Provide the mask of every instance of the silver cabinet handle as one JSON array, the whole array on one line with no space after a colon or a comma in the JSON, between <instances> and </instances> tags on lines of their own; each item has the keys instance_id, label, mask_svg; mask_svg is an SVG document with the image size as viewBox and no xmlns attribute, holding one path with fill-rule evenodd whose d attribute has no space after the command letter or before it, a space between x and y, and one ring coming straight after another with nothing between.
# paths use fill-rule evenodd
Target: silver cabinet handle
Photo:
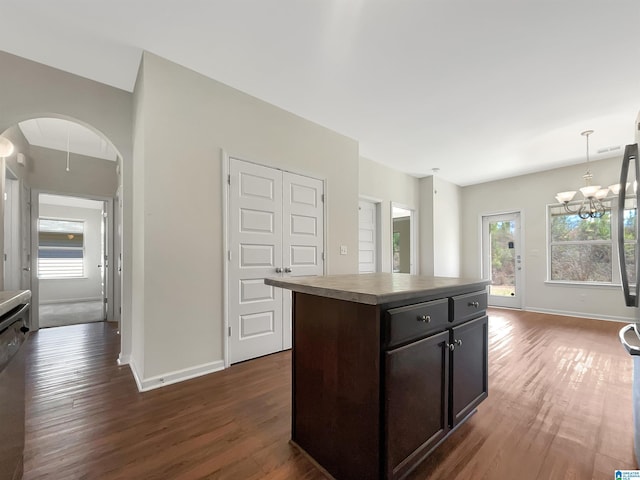
<instances>
[{"instance_id":1,"label":"silver cabinet handle","mask_svg":"<svg viewBox=\"0 0 640 480\"><path fill-rule=\"evenodd\" d=\"M471 302L470 303L469 301L468 306L476 308L480 307L479 306L479 302L475 301Z\"/></svg>"},{"instance_id":2,"label":"silver cabinet handle","mask_svg":"<svg viewBox=\"0 0 640 480\"><path fill-rule=\"evenodd\" d=\"M457 339L459 340L455 340L454 343L459 346L462 346L462 342L463 343L461 339Z\"/></svg>"},{"instance_id":3,"label":"silver cabinet handle","mask_svg":"<svg viewBox=\"0 0 640 480\"><path fill-rule=\"evenodd\" d=\"M283 270L281 269L283 268L277 267L275 269L276 274L277 273L282 273Z\"/></svg>"},{"instance_id":4,"label":"silver cabinet handle","mask_svg":"<svg viewBox=\"0 0 640 480\"><path fill-rule=\"evenodd\" d=\"M419 315L417 318L418 321L425 323L430 323L431 319L432 318L428 315Z\"/></svg>"},{"instance_id":5,"label":"silver cabinet handle","mask_svg":"<svg viewBox=\"0 0 640 480\"><path fill-rule=\"evenodd\" d=\"M284 270L285 273L291 273L292 271L293 270L289 267L285 267Z\"/></svg>"},{"instance_id":6,"label":"silver cabinet handle","mask_svg":"<svg viewBox=\"0 0 640 480\"><path fill-rule=\"evenodd\" d=\"M445 343L445 347L449 349L450 351L454 351L455 347L455 344L451 344Z\"/></svg>"}]
</instances>

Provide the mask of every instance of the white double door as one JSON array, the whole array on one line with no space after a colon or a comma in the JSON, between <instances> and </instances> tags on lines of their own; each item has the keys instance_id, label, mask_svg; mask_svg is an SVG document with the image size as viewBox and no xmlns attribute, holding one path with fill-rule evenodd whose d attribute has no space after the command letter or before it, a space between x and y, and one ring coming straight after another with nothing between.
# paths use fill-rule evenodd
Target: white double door
<instances>
[{"instance_id":1,"label":"white double door","mask_svg":"<svg viewBox=\"0 0 640 480\"><path fill-rule=\"evenodd\" d=\"M229 318L228 361L234 363L291 348L291 291L264 284L264 277L323 275L324 227L323 184L320 180L236 159L230 158L229 194L228 311Z\"/></svg>"}]
</instances>

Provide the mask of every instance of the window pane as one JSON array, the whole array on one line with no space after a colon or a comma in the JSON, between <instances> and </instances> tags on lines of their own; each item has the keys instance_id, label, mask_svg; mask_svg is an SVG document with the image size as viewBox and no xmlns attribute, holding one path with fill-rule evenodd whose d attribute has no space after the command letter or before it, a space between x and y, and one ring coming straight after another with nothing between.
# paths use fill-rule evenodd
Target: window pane
<instances>
[{"instance_id":1,"label":"window pane","mask_svg":"<svg viewBox=\"0 0 640 480\"><path fill-rule=\"evenodd\" d=\"M38 219L38 277L43 279L62 278L73 278L84 277L84 222L80 221L45 219Z\"/></svg>"},{"instance_id":2,"label":"window pane","mask_svg":"<svg viewBox=\"0 0 640 480\"><path fill-rule=\"evenodd\" d=\"M573 215L565 213L558 213L552 212L550 222L551 238L551 242L574 241L605 240L611 240L611 229L610 212L608 211L600 218L586 219L582 219L577 215Z\"/></svg>"},{"instance_id":3,"label":"window pane","mask_svg":"<svg viewBox=\"0 0 640 480\"><path fill-rule=\"evenodd\" d=\"M625 266L629 281L629 282L634 284L636 283L635 262L635 243L625 243Z\"/></svg>"},{"instance_id":4,"label":"window pane","mask_svg":"<svg viewBox=\"0 0 640 480\"><path fill-rule=\"evenodd\" d=\"M637 211L634 209L625 209L624 214L624 240L635 240L635 238Z\"/></svg>"},{"instance_id":5,"label":"window pane","mask_svg":"<svg viewBox=\"0 0 640 480\"><path fill-rule=\"evenodd\" d=\"M39 221L39 232L52 232L75 233L83 233L84 222L78 221L71 221L63 220L45 219L41 218Z\"/></svg>"},{"instance_id":6,"label":"window pane","mask_svg":"<svg viewBox=\"0 0 640 480\"><path fill-rule=\"evenodd\" d=\"M515 296L515 275L516 267L514 242L515 221L500 221L498 222L490 222L489 227L491 247L491 276L490 295L503 296Z\"/></svg>"},{"instance_id":7,"label":"window pane","mask_svg":"<svg viewBox=\"0 0 640 480\"><path fill-rule=\"evenodd\" d=\"M39 232L39 247L51 247L74 248L83 248L83 233L72 233L50 232Z\"/></svg>"},{"instance_id":8,"label":"window pane","mask_svg":"<svg viewBox=\"0 0 640 480\"><path fill-rule=\"evenodd\" d=\"M551 280L570 281L597 282L612 282L612 249L610 245L553 245L551 248Z\"/></svg>"}]
</instances>

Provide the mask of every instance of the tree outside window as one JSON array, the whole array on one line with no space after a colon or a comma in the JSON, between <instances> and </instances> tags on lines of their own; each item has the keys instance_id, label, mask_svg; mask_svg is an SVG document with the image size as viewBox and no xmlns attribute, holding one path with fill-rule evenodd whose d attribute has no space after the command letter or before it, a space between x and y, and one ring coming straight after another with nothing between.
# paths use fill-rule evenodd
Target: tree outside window
<instances>
[{"instance_id":1,"label":"tree outside window","mask_svg":"<svg viewBox=\"0 0 640 480\"><path fill-rule=\"evenodd\" d=\"M603 217L597 218L582 219L577 215L567 213L562 206L551 206L549 210L549 230L550 280L558 281L594 283L611 283L618 280L618 267L617 232L613 230L615 212L609 206ZM630 205L624 210L623 229L627 271L631 283L635 283L635 235L636 209Z\"/></svg>"}]
</instances>

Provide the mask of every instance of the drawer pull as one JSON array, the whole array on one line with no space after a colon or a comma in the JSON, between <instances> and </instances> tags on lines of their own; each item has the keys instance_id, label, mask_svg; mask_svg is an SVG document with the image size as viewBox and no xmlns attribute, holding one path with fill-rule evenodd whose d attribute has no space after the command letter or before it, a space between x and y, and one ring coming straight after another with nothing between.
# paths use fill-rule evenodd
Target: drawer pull
<instances>
[{"instance_id":1,"label":"drawer pull","mask_svg":"<svg viewBox=\"0 0 640 480\"><path fill-rule=\"evenodd\" d=\"M463 342L462 341L461 339L457 339L459 340L455 340L454 342L456 345L461 347Z\"/></svg>"},{"instance_id":2,"label":"drawer pull","mask_svg":"<svg viewBox=\"0 0 640 480\"><path fill-rule=\"evenodd\" d=\"M453 344L445 343L445 347L449 349L450 351L454 351L455 347L455 344Z\"/></svg>"},{"instance_id":3,"label":"drawer pull","mask_svg":"<svg viewBox=\"0 0 640 480\"><path fill-rule=\"evenodd\" d=\"M426 323L430 323L431 319L432 318L428 315L421 315L417 317L417 320Z\"/></svg>"},{"instance_id":4,"label":"drawer pull","mask_svg":"<svg viewBox=\"0 0 640 480\"><path fill-rule=\"evenodd\" d=\"M469 302L468 305L468 306L476 308L478 308L480 304L478 303L480 302L474 301L473 302Z\"/></svg>"}]
</instances>

